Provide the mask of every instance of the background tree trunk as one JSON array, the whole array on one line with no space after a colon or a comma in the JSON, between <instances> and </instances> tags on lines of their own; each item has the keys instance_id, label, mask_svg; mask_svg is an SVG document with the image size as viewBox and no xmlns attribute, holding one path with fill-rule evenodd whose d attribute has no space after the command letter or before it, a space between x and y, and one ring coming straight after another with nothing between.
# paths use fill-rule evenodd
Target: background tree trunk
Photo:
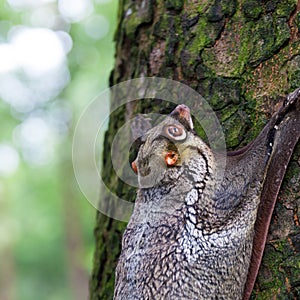
<instances>
[{"instance_id":1,"label":"background tree trunk","mask_svg":"<svg viewBox=\"0 0 300 300\"><path fill-rule=\"evenodd\" d=\"M171 0L162 1L144 0L130 1L120 1L118 31L116 35L117 49L115 69L111 77L111 85L130 79L145 76L155 76L169 78L185 83L199 92L210 104L217 113L225 132L227 149L234 149L246 144L255 137L276 109L283 96L300 86L300 40L299 36L300 18L300 1L292 0L284 1L272 0L268 1L258 0L217 0L213 1ZM300 228L299 224L300 192L300 149L298 145L288 169L274 213L263 261L253 294L253 299L300 299ZM109 218L99 213L95 230L96 244L94 267L90 285L91 299L112 299L116 261L120 251L122 233L126 224ZM158 100L147 102L137 103L133 106L125 106L112 116L105 141L103 174L111 190L123 198L133 201L135 197L135 190L119 181L111 166L110 157L110 146L114 135L117 130L132 113L141 112L147 113L151 112L168 113L172 110Z\"/></svg>"}]
</instances>

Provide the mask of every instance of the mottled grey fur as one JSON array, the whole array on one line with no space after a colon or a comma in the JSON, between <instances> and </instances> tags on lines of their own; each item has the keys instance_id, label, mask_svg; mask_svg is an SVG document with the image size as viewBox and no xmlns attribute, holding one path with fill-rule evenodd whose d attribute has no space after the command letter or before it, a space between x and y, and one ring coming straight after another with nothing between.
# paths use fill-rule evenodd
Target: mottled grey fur
<instances>
[{"instance_id":1,"label":"mottled grey fur","mask_svg":"<svg viewBox=\"0 0 300 300\"><path fill-rule=\"evenodd\" d=\"M238 300L242 298L251 257L255 223L261 192L269 164L272 158L273 149L279 142L281 125L287 122L284 114L274 116L256 140L242 152L227 156L226 170L222 182L216 177L217 163L220 158L186 125L187 139L177 142L162 135L163 129L166 125L179 124L180 118L175 119L170 115L157 126L148 131L144 137L136 160L141 188L138 192L134 211L123 237L122 250L116 271L115 300L138 299L187 299L191 300L210 299ZM167 168L163 160L165 153L174 145L179 153L179 162L174 166Z\"/></svg>"}]
</instances>

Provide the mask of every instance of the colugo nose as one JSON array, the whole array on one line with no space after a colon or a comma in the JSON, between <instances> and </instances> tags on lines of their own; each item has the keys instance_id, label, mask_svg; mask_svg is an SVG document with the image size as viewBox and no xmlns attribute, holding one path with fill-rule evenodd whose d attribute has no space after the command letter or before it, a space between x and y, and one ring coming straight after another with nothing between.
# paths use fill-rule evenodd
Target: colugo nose
<instances>
[{"instance_id":1,"label":"colugo nose","mask_svg":"<svg viewBox=\"0 0 300 300\"><path fill-rule=\"evenodd\" d=\"M190 109L184 104L180 104L172 111L170 115L178 119L182 122L183 121L184 121L188 124L191 129L195 129L194 128L190 112Z\"/></svg>"}]
</instances>

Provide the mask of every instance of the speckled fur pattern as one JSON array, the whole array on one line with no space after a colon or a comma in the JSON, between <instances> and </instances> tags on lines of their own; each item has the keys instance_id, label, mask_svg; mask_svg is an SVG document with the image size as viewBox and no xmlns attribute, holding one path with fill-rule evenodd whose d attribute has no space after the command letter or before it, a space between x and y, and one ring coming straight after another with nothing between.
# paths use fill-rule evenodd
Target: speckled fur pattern
<instances>
[{"instance_id":1,"label":"speckled fur pattern","mask_svg":"<svg viewBox=\"0 0 300 300\"><path fill-rule=\"evenodd\" d=\"M190 128L186 128L187 137L183 142L173 142L180 153L180 160L176 166L165 168L160 165L155 169L151 187L139 188L134 211L123 237L122 250L116 271L114 300L139 299L184 299L188 300L213 299L235 300L242 299L251 257L255 222L262 189L269 163L272 157L273 145L276 145L276 132L280 129L281 123L275 115L255 141L245 150L227 157L227 163L224 177L221 182L215 176L218 157ZM147 132L137 158L140 182L143 184L142 174L147 174L154 169L151 159L158 161L169 146L170 141L165 138L159 138L164 126L179 122L168 115L163 122Z\"/></svg>"}]
</instances>

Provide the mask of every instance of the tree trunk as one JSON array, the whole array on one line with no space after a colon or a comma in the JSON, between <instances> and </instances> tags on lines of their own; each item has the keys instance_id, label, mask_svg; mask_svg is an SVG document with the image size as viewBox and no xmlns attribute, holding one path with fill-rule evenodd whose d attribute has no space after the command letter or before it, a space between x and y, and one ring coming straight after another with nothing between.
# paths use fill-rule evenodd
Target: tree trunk
<instances>
[{"instance_id":1,"label":"tree trunk","mask_svg":"<svg viewBox=\"0 0 300 300\"><path fill-rule=\"evenodd\" d=\"M300 86L300 1L292 0L242 0L238 1L226 0L207 1L177 0L155 1L151 0L137 1L122 0L119 6L119 28L116 36L117 48L115 69L111 77L111 85L130 79L145 76L154 76L172 79L182 82L198 91L209 103L216 112L224 130L228 149L235 149L244 145L256 137L278 105L283 96ZM253 293L253 299L300 299L300 232L298 207L300 207L300 148L298 144L290 164L276 206L261 267ZM113 299L114 273L121 245L121 235L127 224L109 218L99 213L95 230L96 246L93 272L90 285L91 299ZM110 160L110 148L114 135L128 117L137 112L153 112L166 113L171 111L170 107L166 108L166 103L155 100L124 106L111 116L109 128L106 135L103 164L103 175L110 190L128 201L134 201L135 190L121 182L113 171Z\"/></svg>"}]
</instances>

